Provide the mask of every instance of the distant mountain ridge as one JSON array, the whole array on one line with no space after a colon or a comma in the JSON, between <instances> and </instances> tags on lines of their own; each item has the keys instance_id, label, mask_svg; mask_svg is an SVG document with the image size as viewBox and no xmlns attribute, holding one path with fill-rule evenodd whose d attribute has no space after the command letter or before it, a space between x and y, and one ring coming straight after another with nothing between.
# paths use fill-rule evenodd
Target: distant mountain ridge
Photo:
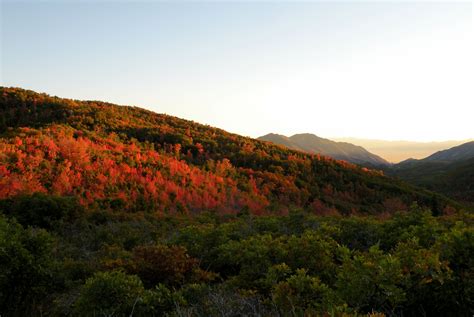
<instances>
[{"instance_id":1,"label":"distant mountain ridge","mask_svg":"<svg viewBox=\"0 0 474 317\"><path fill-rule=\"evenodd\" d=\"M316 135L308 133L296 134L290 137L277 134L271 133L257 138L260 140L266 141L285 146L291 149L303 151L311 153L325 155L340 160L344 160L355 164L376 166L385 165L390 165L390 163L381 157L368 151L362 147L346 142L338 142L316 136Z\"/></svg>"},{"instance_id":2,"label":"distant mountain ridge","mask_svg":"<svg viewBox=\"0 0 474 317\"><path fill-rule=\"evenodd\" d=\"M458 162L474 158L474 141L470 141L460 145L452 147L448 149L439 151L432 154L422 159L418 159L410 158L400 162L400 163L393 165L394 168L398 168L406 166L411 166L416 165L422 163L449 163Z\"/></svg>"},{"instance_id":3,"label":"distant mountain ridge","mask_svg":"<svg viewBox=\"0 0 474 317\"><path fill-rule=\"evenodd\" d=\"M417 159L423 159L437 152L457 146L474 140L474 139L426 142L412 141L405 141L401 140L397 141L392 141L373 139L347 138L333 138L332 140L339 142L347 142L364 147L364 148L370 152L380 156L393 163L398 163L410 158Z\"/></svg>"},{"instance_id":4,"label":"distant mountain ridge","mask_svg":"<svg viewBox=\"0 0 474 317\"><path fill-rule=\"evenodd\" d=\"M433 154L422 160L425 161L447 161L451 162L455 161L466 160L474 157L474 141L465 143L446 150L440 151Z\"/></svg>"},{"instance_id":5,"label":"distant mountain ridge","mask_svg":"<svg viewBox=\"0 0 474 317\"><path fill-rule=\"evenodd\" d=\"M456 199L464 201L474 202L474 140L451 148L446 150L439 151L423 159L408 159L392 166L391 168L386 169L386 173L404 180L415 185L446 194Z\"/></svg>"}]
</instances>

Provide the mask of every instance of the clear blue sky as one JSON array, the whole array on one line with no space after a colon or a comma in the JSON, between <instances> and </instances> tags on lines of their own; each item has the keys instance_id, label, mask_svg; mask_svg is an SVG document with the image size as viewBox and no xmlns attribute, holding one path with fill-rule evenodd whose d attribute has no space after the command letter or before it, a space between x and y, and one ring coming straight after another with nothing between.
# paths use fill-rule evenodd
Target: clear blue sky
<instances>
[{"instance_id":1,"label":"clear blue sky","mask_svg":"<svg viewBox=\"0 0 474 317\"><path fill-rule=\"evenodd\" d=\"M208 124L241 134L255 137L271 132L286 134L309 132L326 137L341 137L346 136L385 139L435 140L472 138L474 134L473 65L473 36L472 3L378 2L321 2L299 3L289 2L233 3L167 2L55 1L49 2L3 1L1 5L1 85L22 87L63 97L100 100L135 105Z\"/></svg>"}]
</instances>

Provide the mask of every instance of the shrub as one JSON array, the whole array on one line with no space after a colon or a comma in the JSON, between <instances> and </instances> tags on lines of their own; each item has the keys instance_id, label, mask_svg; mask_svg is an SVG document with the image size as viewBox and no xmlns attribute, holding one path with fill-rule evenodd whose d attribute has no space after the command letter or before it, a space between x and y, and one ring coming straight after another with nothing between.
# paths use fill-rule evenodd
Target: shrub
<instances>
[{"instance_id":1,"label":"shrub","mask_svg":"<svg viewBox=\"0 0 474 317\"><path fill-rule=\"evenodd\" d=\"M130 316L134 310L136 305L142 300L145 292L142 282L137 276L129 275L119 271L111 272L99 272L87 280L85 284L82 288L79 297L76 302L76 313L80 316L96 316L100 315L107 316Z\"/></svg>"},{"instance_id":2,"label":"shrub","mask_svg":"<svg viewBox=\"0 0 474 317\"><path fill-rule=\"evenodd\" d=\"M7 315L28 315L33 310L37 309L36 304L55 288L52 281L54 263L51 255L53 238L44 230L31 228L25 229L14 221L10 221L0 215L0 313Z\"/></svg>"},{"instance_id":3,"label":"shrub","mask_svg":"<svg viewBox=\"0 0 474 317\"><path fill-rule=\"evenodd\" d=\"M199 268L198 261L187 254L186 249L180 246L152 245L148 246L139 246L133 249L131 263L127 266L127 270L131 273L138 274L147 287L152 287L161 283L169 285L180 285L186 280L208 280L213 278L212 273L207 274Z\"/></svg>"},{"instance_id":4,"label":"shrub","mask_svg":"<svg viewBox=\"0 0 474 317\"><path fill-rule=\"evenodd\" d=\"M296 272L284 281L277 283L274 287L272 294L273 302L284 312L292 312L297 314L297 315L305 312L313 314L326 311L329 307L334 306L332 293L328 286L320 282L319 278L307 275L307 271L304 269L298 269Z\"/></svg>"}]
</instances>

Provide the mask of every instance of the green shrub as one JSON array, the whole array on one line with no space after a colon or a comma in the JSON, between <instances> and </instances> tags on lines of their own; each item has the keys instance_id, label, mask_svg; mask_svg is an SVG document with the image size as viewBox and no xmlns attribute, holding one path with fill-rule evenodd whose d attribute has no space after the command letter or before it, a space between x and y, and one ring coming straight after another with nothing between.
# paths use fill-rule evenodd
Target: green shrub
<instances>
[{"instance_id":1,"label":"green shrub","mask_svg":"<svg viewBox=\"0 0 474 317\"><path fill-rule=\"evenodd\" d=\"M0 214L0 312L5 315L27 315L39 309L38 304L45 298L47 294L55 289L53 277L54 265L52 254L52 247L53 239L45 230L29 228L25 229L14 221L8 220Z\"/></svg>"},{"instance_id":2,"label":"green shrub","mask_svg":"<svg viewBox=\"0 0 474 317\"><path fill-rule=\"evenodd\" d=\"M82 288L79 297L76 302L75 313L80 316L130 316L139 302L143 301L145 290L141 281L137 276L132 275L128 275L122 272L116 271L111 272L99 272L87 280L85 284Z\"/></svg>"},{"instance_id":3,"label":"green shrub","mask_svg":"<svg viewBox=\"0 0 474 317\"><path fill-rule=\"evenodd\" d=\"M334 296L328 286L320 282L319 278L307 275L307 271L304 269L298 269L296 272L285 280L278 283L274 286L272 293L273 300L279 309L280 308L284 313L284 315L290 312L296 313L297 315L305 313L308 314L313 314L325 312L331 307L336 306L334 302Z\"/></svg>"},{"instance_id":4,"label":"green shrub","mask_svg":"<svg viewBox=\"0 0 474 317\"><path fill-rule=\"evenodd\" d=\"M388 254L385 254L375 246L366 253L355 252L353 256L348 255L344 256L342 265L339 268L336 285L338 294L349 306L361 311L368 312L372 310L393 312L395 308L404 302L406 298L402 285L404 278L401 264L399 259Z\"/></svg>"}]
</instances>

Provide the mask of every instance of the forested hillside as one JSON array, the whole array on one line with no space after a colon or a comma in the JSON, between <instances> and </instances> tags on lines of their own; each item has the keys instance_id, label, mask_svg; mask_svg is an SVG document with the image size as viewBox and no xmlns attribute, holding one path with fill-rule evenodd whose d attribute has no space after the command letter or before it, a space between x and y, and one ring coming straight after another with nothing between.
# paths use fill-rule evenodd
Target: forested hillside
<instances>
[{"instance_id":1,"label":"forested hillside","mask_svg":"<svg viewBox=\"0 0 474 317\"><path fill-rule=\"evenodd\" d=\"M376 214L404 209L414 201L431 208L438 214L459 207L456 203L436 194L416 188L383 176L381 172L367 169L321 156L301 153L178 118L154 113L140 108L118 106L101 102L68 100L15 88L2 88L0 106L1 115L0 164L0 197L10 197L24 193L40 192L77 197L83 205L99 204L103 207L170 212L194 213L205 210L212 210L222 213L250 212L257 214L275 213L284 215L292 206L307 209L319 214Z\"/></svg>"},{"instance_id":2,"label":"forested hillside","mask_svg":"<svg viewBox=\"0 0 474 317\"><path fill-rule=\"evenodd\" d=\"M453 147L449 149L437 152L421 160L407 160L393 166L386 170L387 174L397 177L409 183L429 189L449 196L459 201L465 202L469 204L474 204L474 142L468 142L461 145Z\"/></svg>"}]
</instances>

